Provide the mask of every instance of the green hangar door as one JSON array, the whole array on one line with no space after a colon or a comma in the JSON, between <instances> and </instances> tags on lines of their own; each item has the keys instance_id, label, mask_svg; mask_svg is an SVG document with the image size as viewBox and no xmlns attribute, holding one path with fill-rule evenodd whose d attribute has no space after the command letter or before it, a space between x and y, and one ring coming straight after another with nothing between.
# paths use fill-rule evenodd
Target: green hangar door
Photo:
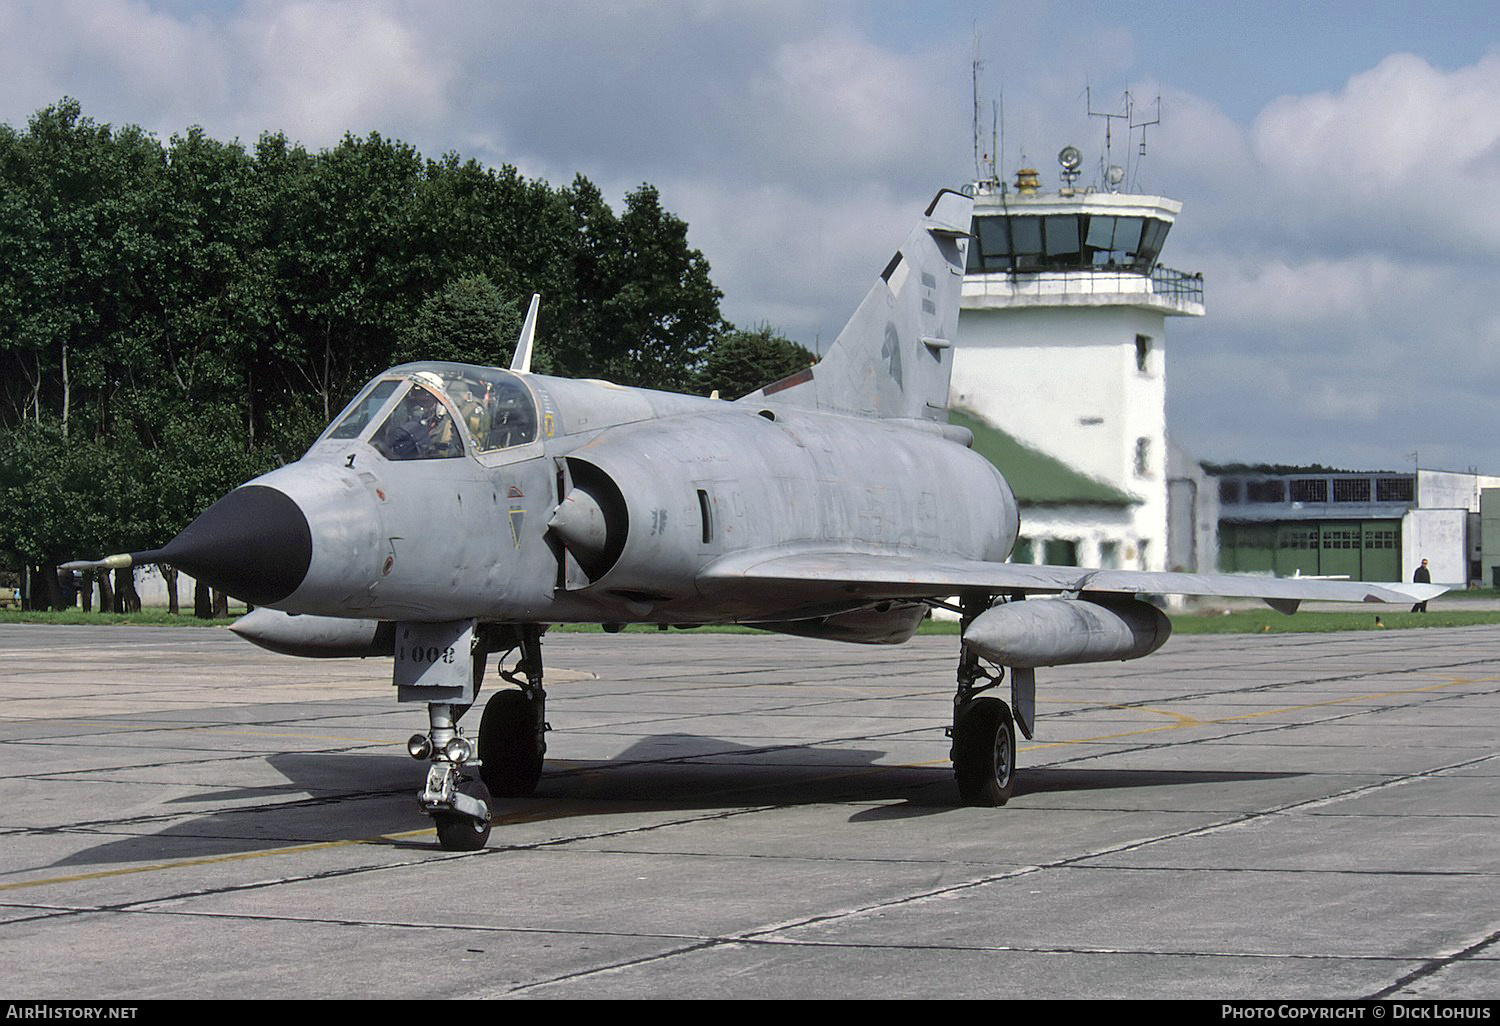
<instances>
[{"instance_id":1,"label":"green hangar door","mask_svg":"<svg viewBox=\"0 0 1500 1026\"><path fill-rule=\"evenodd\" d=\"M1220 567L1227 572L1274 572L1278 577L1305 576L1346 576L1352 579L1375 581L1401 581L1399 520L1332 520L1259 523L1222 523L1220 533Z\"/></svg>"}]
</instances>

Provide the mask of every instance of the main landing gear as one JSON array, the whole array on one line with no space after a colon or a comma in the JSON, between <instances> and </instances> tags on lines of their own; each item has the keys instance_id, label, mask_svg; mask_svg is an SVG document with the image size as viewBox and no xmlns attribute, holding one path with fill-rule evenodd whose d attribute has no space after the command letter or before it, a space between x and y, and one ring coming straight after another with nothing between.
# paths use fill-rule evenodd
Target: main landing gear
<instances>
[{"instance_id":1,"label":"main landing gear","mask_svg":"<svg viewBox=\"0 0 1500 1026\"><path fill-rule=\"evenodd\" d=\"M542 686L541 626L487 625L476 630L472 620L454 624L400 625L396 645L398 691L402 701L426 701L429 718L429 732L412 736L407 747L413 758L429 761L426 784L417 797L424 812L433 817L441 847L451 851L471 851L483 848L491 832L491 797L521 797L533 793L540 779L545 749L545 693ZM515 671L505 671L503 655L499 675L518 689L498 691L486 705L476 746L457 725L479 695L489 651L521 652ZM415 669L409 665L414 659L422 665Z\"/></svg>"},{"instance_id":2,"label":"main landing gear","mask_svg":"<svg viewBox=\"0 0 1500 1026\"><path fill-rule=\"evenodd\" d=\"M545 698L539 628L529 626L520 628L520 659L514 671L504 671L502 656L500 676L520 689L499 691L489 699L482 718L479 739L480 775L491 793L501 797L526 797L533 793L540 780L546 746Z\"/></svg>"},{"instance_id":3,"label":"main landing gear","mask_svg":"<svg viewBox=\"0 0 1500 1026\"><path fill-rule=\"evenodd\" d=\"M1004 670L989 671L971 649L961 645L954 708L950 755L961 801L971 806L996 807L1005 805L1014 794L1016 767L1016 719L1011 706L998 697L982 694L1002 685ZM1012 702L1021 716L1021 727L1029 739L1034 705L1034 670L1011 669ZM962 628L966 631L972 619L991 605L991 595L962 603Z\"/></svg>"},{"instance_id":4,"label":"main landing gear","mask_svg":"<svg viewBox=\"0 0 1500 1026\"><path fill-rule=\"evenodd\" d=\"M1012 796L1014 789L1016 747L1014 722L1010 709L1003 699L975 696L1000 684L998 675L992 675L979 665L977 657L965 649L961 655L957 693L954 702L951 757L960 797L965 804L988 807L1004 806Z\"/></svg>"}]
</instances>

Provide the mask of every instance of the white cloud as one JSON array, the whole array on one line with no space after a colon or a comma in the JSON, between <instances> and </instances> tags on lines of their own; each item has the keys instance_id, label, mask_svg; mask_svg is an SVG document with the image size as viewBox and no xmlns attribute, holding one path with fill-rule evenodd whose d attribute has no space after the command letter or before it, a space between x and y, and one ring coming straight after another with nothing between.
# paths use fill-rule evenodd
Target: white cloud
<instances>
[{"instance_id":1,"label":"white cloud","mask_svg":"<svg viewBox=\"0 0 1500 1026\"><path fill-rule=\"evenodd\" d=\"M241 8L175 16L138 0L62 0L45 5L0 5L0 60L19 73L0 89L0 112L11 123L21 123L35 110L68 94L80 99L85 113L100 121L139 124L163 137L200 123L213 135L253 140L263 130L278 130L312 146L332 145L347 131L400 134L443 120L451 67L424 42L403 5L374 3L347 4L321 0L290 3L254 2Z\"/></svg>"},{"instance_id":2,"label":"white cloud","mask_svg":"<svg viewBox=\"0 0 1500 1026\"><path fill-rule=\"evenodd\" d=\"M410 142L432 157L451 149L563 185L582 171L615 202L642 181L654 182L710 260L729 317L744 324L767 320L803 342L831 339L936 187L959 184L970 171L969 63L973 28L966 18L912 40L881 37L869 8L847 3L612 0L417 3L412 0L251 0L200 7L129 0L0 3L0 117L14 125L67 93L98 121L138 123L164 137L198 122L214 137L249 140L269 128L317 148L372 129ZM1453 69L1397 52L1357 69L1335 88L1279 97L1248 119L1231 118L1213 98L1174 87L1169 67L1162 86L1139 80L1137 35L1097 17L1082 30L1068 7L1011 5L983 25L987 100L1005 92L1005 175L1023 152L1053 185L1051 155L1067 142L1084 148L1090 172L1102 154L1103 121L1087 117L1082 86L1092 78L1095 109L1114 109L1128 76L1138 105L1160 93L1163 113L1142 163L1127 133L1116 133L1113 159L1139 166L1134 185L1185 201L1164 256L1170 266L1206 272L1208 318L1171 324L1170 402L1178 436L1207 457L1339 460L1320 446L1367 455L1419 445L1457 465L1494 464L1500 427L1487 409L1500 385L1500 321L1489 298L1500 251L1500 50Z\"/></svg>"},{"instance_id":3,"label":"white cloud","mask_svg":"<svg viewBox=\"0 0 1500 1026\"><path fill-rule=\"evenodd\" d=\"M1439 268L1410 266L1397 260L1393 255L1364 253L1335 259L1315 257L1295 263L1262 253L1223 255L1209 265L1213 286L1213 317L1233 324L1257 325L1266 332L1387 328L1417 300L1428 318L1432 313L1420 299L1441 294L1445 279Z\"/></svg>"},{"instance_id":4,"label":"white cloud","mask_svg":"<svg viewBox=\"0 0 1500 1026\"><path fill-rule=\"evenodd\" d=\"M1493 227L1500 218L1500 121L1494 104L1500 95L1500 52L1493 52L1470 67L1445 72L1410 54L1392 54L1369 71L1353 76L1340 92L1281 98L1262 110L1250 130L1252 146L1271 196L1303 220L1306 238L1314 245L1421 246L1433 252L1461 250L1471 255L1500 256L1500 235Z\"/></svg>"},{"instance_id":5,"label":"white cloud","mask_svg":"<svg viewBox=\"0 0 1500 1026\"><path fill-rule=\"evenodd\" d=\"M1206 272L1208 316L1203 322L1173 330L1192 341L1174 349L1170 403L1175 431L1188 446L1216 459L1320 460L1348 465L1391 465L1384 453L1420 446L1425 455L1453 466L1494 465L1500 429L1478 398L1500 388L1500 339L1490 297L1500 248L1500 120L1492 111L1500 89L1500 53L1493 52L1471 65L1446 72L1408 54L1393 54L1333 91L1278 98L1242 126L1197 97L1173 96L1171 146L1158 150L1185 208L1164 255L1169 264Z\"/></svg>"},{"instance_id":6,"label":"white cloud","mask_svg":"<svg viewBox=\"0 0 1500 1026\"><path fill-rule=\"evenodd\" d=\"M831 344L931 196L896 196L876 185L863 185L833 196L809 195L775 184L726 191L715 183L683 182L667 186L662 193L690 220L692 243L702 249L711 264L716 282L733 284L722 305L725 317L745 328L765 321L809 347Z\"/></svg>"},{"instance_id":7,"label":"white cloud","mask_svg":"<svg viewBox=\"0 0 1500 1026\"><path fill-rule=\"evenodd\" d=\"M246 73L238 118L260 128L274 128L313 145L329 145L349 130L359 134L372 130L399 137L417 126L444 118L448 111L446 92L453 70L428 47L420 31L386 5L312 0L294 4L255 4L232 22L231 33Z\"/></svg>"}]
</instances>

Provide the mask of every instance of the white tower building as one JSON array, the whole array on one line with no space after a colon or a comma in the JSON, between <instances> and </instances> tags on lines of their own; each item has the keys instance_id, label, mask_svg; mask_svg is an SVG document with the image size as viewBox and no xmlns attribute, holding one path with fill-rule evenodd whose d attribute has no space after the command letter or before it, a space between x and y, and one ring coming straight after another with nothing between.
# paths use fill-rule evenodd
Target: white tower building
<instances>
[{"instance_id":1,"label":"white tower building","mask_svg":"<svg viewBox=\"0 0 1500 1026\"><path fill-rule=\"evenodd\" d=\"M1022 505L1022 540L1014 560L1159 570L1168 568L1168 450L1165 420L1165 323L1168 316L1201 316L1204 312L1202 276L1160 267L1158 257L1182 204L1164 197L1066 188L1053 194L1040 191L1035 170L1021 170L1013 192L994 180L974 184L974 224L954 358L950 406L971 412L1019 442L1109 488L1120 500L1109 504L1082 495L1077 503L1058 499L1055 488L1028 502L1026 481L1012 481ZM1060 157L1067 179L1076 179L1079 151L1069 146Z\"/></svg>"}]
</instances>

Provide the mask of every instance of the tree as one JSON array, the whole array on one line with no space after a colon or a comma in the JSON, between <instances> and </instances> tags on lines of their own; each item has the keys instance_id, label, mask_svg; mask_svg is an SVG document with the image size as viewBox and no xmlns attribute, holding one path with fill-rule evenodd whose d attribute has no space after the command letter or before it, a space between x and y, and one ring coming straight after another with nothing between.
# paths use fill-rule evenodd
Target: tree
<instances>
[{"instance_id":1,"label":"tree","mask_svg":"<svg viewBox=\"0 0 1500 1026\"><path fill-rule=\"evenodd\" d=\"M426 299L410 324L399 330L397 347L391 359L397 363L437 360L485 365L503 365L509 363L522 323L522 317L484 274L462 276Z\"/></svg>"},{"instance_id":2,"label":"tree","mask_svg":"<svg viewBox=\"0 0 1500 1026\"><path fill-rule=\"evenodd\" d=\"M683 391L692 389L710 342L723 328L717 305L723 294L711 283L707 261L687 244L687 224L662 208L657 190L647 183L627 196L625 213L617 220L604 264L606 295L592 297L602 309L601 339L612 342L607 375L620 383Z\"/></svg>"},{"instance_id":3,"label":"tree","mask_svg":"<svg viewBox=\"0 0 1500 1026\"><path fill-rule=\"evenodd\" d=\"M313 154L276 132L263 135L251 152L191 128L165 145L136 126L97 125L67 98L36 113L23 132L0 124L0 506L0 564L33 566L35 579L58 591L48 564L85 554L155 547L171 537L221 494L250 476L299 455L364 382L394 362L417 358L507 364L530 294L543 294L535 370L662 387L690 388L710 343L724 329L707 263L649 184L631 193L619 217L582 175L564 189L449 154L430 162L406 144L373 133Z\"/></svg>"},{"instance_id":4,"label":"tree","mask_svg":"<svg viewBox=\"0 0 1500 1026\"><path fill-rule=\"evenodd\" d=\"M715 389L726 399L738 398L795 372L806 369L816 361L814 354L801 345L785 338L765 323L753 330L728 330L716 339L709 350L697 386L705 393Z\"/></svg>"},{"instance_id":5,"label":"tree","mask_svg":"<svg viewBox=\"0 0 1500 1026\"><path fill-rule=\"evenodd\" d=\"M63 603L56 566L77 552L98 549L111 532L109 503L101 502L97 484L107 474L111 457L104 445L81 437L66 438L57 423L27 423L12 429L0 437L7 456L0 463L0 508L7 512L0 520L0 552L7 554L12 565L27 566L31 585L25 597L30 608L59 608Z\"/></svg>"}]
</instances>

